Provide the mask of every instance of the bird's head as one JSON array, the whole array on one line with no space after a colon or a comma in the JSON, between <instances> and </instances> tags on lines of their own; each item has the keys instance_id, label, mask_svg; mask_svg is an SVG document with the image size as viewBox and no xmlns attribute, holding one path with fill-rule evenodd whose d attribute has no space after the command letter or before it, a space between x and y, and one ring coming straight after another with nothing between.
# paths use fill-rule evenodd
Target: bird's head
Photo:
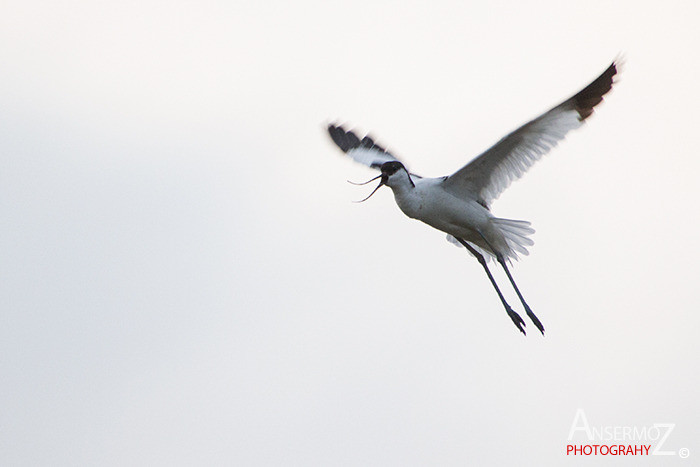
<instances>
[{"instance_id":1,"label":"bird's head","mask_svg":"<svg viewBox=\"0 0 700 467\"><path fill-rule=\"evenodd\" d=\"M413 186L413 183L404 165L398 161L389 161L382 164L381 169L382 174L381 179L382 184L392 187L399 186L403 184L409 183Z\"/></svg>"},{"instance_id":2,"label":"bird's head","mask_svg":"<svg viewBox=\"0 0 700 467\"><path fill-rule=\"evenodd\" d=\"M363 202L370 198L381 186L385 185L393 188L403 186L415 187L410 175L403 164L398 161L389 161L382 164L380 168L381 172L379 176L373 178L366 182L358 184L363 185L369 183L377 179L381 179L379 185L364 199L358 202Z\"/></svg>"}]
</instances>

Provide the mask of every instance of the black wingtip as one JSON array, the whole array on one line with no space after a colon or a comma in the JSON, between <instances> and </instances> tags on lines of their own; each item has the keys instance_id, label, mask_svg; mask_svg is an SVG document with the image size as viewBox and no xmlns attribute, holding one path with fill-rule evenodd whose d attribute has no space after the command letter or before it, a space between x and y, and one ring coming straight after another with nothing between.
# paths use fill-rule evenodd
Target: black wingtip
<instances>
[{"instance_id":1,"label":"black wingtip","mask_svg":"<svg viewBox=\"0 0 700 467\"><path fill-rule=\"evenodd\" d=\"M603 101L603 96L611 90L614 82L614 78L618 71L618 67L621 60L618 58L596 79L572 98L576 109L578 112L581 120L585 120L593 114L594 108Z\"/></svg>"},{"instance_id":2,"label":"black wingtip","mask_svg":"<svg viewBox=\"0 0 700 467\"><path fill-rule=\"evenodd\" d=\"M328 129L329 134L334 142L339 148L345 152L349 151L351 149L358 147L360 142L359 138L351 131L346 132L344 128L339 125L329 124Z\"/></svg>"},{"instance_id":3,"label":"black wingtip","mask_svg":"<svg viewBox=\"0 0 700 467\"><path fill-rule=\"evenodd\" d=\"M329 134L336 145L346 153L352 149L361 147L369 149L374 149L378 151L386 153L387 152L385 148L375 143L375 142L368 134L361 139L351 130L345 130L342 125L328 124L328 130Z\"/></svg>"}]
</instances>

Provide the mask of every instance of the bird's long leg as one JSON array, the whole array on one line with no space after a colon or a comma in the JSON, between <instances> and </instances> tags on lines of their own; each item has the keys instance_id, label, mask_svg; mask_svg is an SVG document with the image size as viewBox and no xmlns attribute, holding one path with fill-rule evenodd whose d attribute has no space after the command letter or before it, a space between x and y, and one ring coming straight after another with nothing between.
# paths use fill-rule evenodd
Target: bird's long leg
<instances>
[{"instance_id":1,"label":"bird's long leg","mask_svg":"<svg viewBox=\"0 0 700 467\"><path fill-rule=\"evenodd\" d=\"M514 311L506 301L498 286L489 269L483 256L475 249L465 241L456 237L456 238L471 254L475 256L484 269L488 277L496 291L508 315L519 330L525 335L526 333L523 327L525 324L521 317Z\"/></svg>"},{"instance_id":2,"label":"bird's long leg","mask_svg":"<svg viewBox=\"0 0 700 467\"><path fill-rule=\"evenodd\" d=\"M544 336L544 327L540 321L532 311L524 299L515 282L508 268L504 259L501 255L498 255L497 259L505 271L522 304L524 307L528 316L534 324L540 331Z\"/></svg>"}]
</instances>

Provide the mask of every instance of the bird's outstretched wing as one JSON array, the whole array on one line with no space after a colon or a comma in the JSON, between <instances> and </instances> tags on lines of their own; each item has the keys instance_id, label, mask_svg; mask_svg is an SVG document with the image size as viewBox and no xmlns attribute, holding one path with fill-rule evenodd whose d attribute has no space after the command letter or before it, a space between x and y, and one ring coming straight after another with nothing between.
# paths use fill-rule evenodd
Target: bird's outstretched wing
<instances>
[{"instance_id":1,"label":"bird's outstretched wing","mask_svg":"<svg viewBox=\"0 0 700 467\"><path fill-rule=\"evenodd\" d=\"M618 64L614 61L603 73L584 89L562 103L504 137L493 146L452 175L446 178L443 184L444 189L461 198L477 196L477 200L487 207L494 200L515 180L519 178L538 160L561 141L569 131L580 127L586 119L592 115L594 107L602 101L605 94L611 89Z\"/></svg>"},{"instance_id":2,"label":"bird's outstretched wing","mask_svg":"<svg viewBox=\"0 0 700 467\"><path fill-rule=\"evenodd\" d=\"M379 169L383 163L398 160L383 147L375 143L371 137L365 136L361 139L351 130L347 131L340 125L329 124L328 131L332 139L339 148L356 161L372 168Z\"/></svg>"}]
</instances>

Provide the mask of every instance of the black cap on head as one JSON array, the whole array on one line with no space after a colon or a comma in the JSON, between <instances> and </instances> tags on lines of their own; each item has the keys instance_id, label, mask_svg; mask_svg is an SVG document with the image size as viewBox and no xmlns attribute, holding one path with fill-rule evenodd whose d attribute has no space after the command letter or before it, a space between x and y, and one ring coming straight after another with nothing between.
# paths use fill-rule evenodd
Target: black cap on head
<instances>
[{"instance_id":1,"label":"black cap on head","mask_svg":"<svg viewBox=\"0 0 700 467\"><path fill-rule=\"evenodd\" d=\"M389 161L382 164L381 169L382 174L388 175L388 176L392 175L401 169L405 169L402 163L398 161Z\"/></svg>"}]
</instances>

